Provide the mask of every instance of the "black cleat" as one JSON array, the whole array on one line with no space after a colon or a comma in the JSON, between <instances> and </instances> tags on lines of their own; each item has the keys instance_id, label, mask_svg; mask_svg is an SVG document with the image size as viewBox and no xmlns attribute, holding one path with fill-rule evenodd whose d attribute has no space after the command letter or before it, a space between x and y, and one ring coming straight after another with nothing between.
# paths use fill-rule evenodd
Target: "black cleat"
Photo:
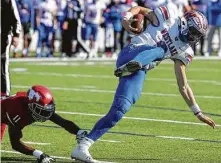
<instances>
[{"instance_id":1,"label":"black cleat","mask_svg":"<svg viewBox=\"0 0 221 163\"><path fill-rule=\"evenodd\" d=\"M116 69L114 72L114 75L117 77L127 76L132 74L141 69L142 69L142 64L140 62L132 60L132 61L129 62Z\"/></svg>"}]
</instances>

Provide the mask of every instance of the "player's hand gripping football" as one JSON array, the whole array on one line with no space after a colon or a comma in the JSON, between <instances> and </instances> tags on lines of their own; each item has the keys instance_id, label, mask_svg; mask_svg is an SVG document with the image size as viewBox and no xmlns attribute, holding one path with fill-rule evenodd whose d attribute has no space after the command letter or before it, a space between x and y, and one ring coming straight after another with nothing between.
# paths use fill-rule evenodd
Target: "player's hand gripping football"
<instances>
[{"instance_id":1,"label":"player's hand gripping football","mask_svg":"<svg viewBox=\"0 0 221 163\"><path fill-rule=\"evenodd\" d=\"M210 118L206 116L202 113L201 112L196 115L199 120L207 124L213 128L215 128L215 122Z\"/></svg>"},{"instance_id":2,"label":"player's hand gripping football","mask_svg":"<svg viewBox=\"0 0 221 163\"><path fill-rule=\"evenodd\" d=\"M138 28L133 28L131 25L133 22L138 21L138 20L134 18L130 18L129 20L122 20L122 24L125 29L129 32L130 32L134 33L138 31Z\"/></svg>"},{"instance_id":3,"label":"player's hand gripping football","mask_svg":"<svg viewBox=\"0 0 221 163\"><path fill-rule=\"evenodd\" d=\"M53 158L48 155L43 153L42 155L41 153L40 159L37 160L37 163L49 163L57 161L55 160L57 159Z\"/></svg>"}]
</instances>

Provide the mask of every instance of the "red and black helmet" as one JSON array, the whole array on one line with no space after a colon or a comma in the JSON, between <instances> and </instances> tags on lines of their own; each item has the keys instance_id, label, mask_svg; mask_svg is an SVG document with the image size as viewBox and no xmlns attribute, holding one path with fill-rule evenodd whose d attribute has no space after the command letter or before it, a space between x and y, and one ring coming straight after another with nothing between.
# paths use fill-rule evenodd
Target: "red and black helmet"
<instances>
[{"instance_id":1,"label":"red and black helmet","mask_svg":"<svg viewBox=\"0 0 221 163\"><path fill-rule=\"evenodd\" d=\"M52 95L49 89L44 86L38 85L34 85L29 89L27 93L29 101L28 104L28 106L31 112L32 116L32 118L36 121L43 122L47 120L52 116L55 111L55 103Z\"/></svg>"}]
</instances>

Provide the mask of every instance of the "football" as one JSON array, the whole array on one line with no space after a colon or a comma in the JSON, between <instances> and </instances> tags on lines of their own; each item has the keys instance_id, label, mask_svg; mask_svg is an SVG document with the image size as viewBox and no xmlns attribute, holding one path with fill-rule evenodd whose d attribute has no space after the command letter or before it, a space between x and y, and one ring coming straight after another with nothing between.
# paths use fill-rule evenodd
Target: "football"
<instances>
[{"instance_id":1,"label":"football","mask_svg":"<svg viewBox=\"0 0 221 163\"><path fill-rule=\"evenodd\" d=\"M133 19L137 19L138 20L131 23L131 27L139 29L137 30L139 31L135 31L134 33L134 31L131 33L138 34L142 32L144 27L143 28L144 24L144 16L142 14L138 14L134 16Z\"/></svg>"}]
</instances>

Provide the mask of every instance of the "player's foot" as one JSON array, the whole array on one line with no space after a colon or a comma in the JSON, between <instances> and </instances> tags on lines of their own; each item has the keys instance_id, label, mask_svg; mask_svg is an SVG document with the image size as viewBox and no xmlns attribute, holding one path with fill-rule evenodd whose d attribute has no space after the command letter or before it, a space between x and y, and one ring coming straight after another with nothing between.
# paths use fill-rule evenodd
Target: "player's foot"
<instances>
[{"instance_id":1,"label":"player's foot","mask_svg":"<svg viewBox=\"0 0 221 163\"><path fill-rule=\"evenodd\" d=\"M77 160L82 161L88 163L95 163L95 162L90 154L88 150L84 149L83 149L78 146L72 153L71 156L71 158Z\"/></svg>"},{"instance_id":2,"label":"player's foot","mask_svg":"<svg viewBox=\"0 0 221 163\"><path fill-rule=\"evenodd\" d=\"M72 152L71 154L71 158L74 159L82 161L88 163L94 163L96 162L92 157L89 152L89 148L94 142L94 141L86 137L82 139L78 145Z\"/></svg>"},{"instance_id":3,"label":"player's foot","mask_svg":"<svg viewBox=\"0 0 221 163\"><path fill-rule=\"evenodd\" d=\"M127 76L130 75L139 70L142 69L142 64L140 62L132 60L132 61L129 62L116 69L114 72L114 75L117 77Z\"/></svg>"}]
</instances>

